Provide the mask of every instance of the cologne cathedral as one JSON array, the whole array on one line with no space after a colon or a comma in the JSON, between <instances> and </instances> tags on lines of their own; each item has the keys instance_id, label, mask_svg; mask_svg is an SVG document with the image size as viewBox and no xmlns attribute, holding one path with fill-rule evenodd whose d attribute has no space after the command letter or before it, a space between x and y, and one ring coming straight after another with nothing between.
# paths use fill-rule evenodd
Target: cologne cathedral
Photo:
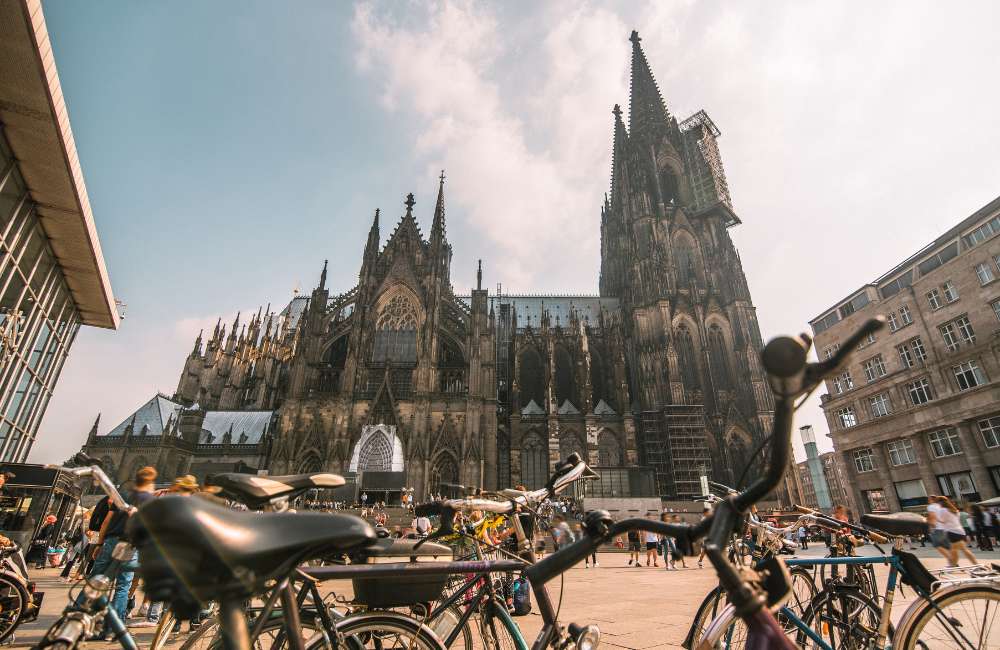
<instances>
[{"instance_id":1,"label":"cologne cathedral","mask_svg":"<svg viewBox=\"0 0 1000 650\"><path fill-rule=\"evenodd\" d=\"M518 485L539 488L558 459L577 451L601 472L601 497L658 496L677 499L701 494L699 475L734 483L770 425L773 407L757 357L762 342L746 279L728 229L740 224L732 206L717 146L718 129L703 110L681 121L669 112L650 70L637 33L633 32L628 125L618 105L613 108L611 188L600 207L601 262L598 296L493 294L479 283L467 296L455 294L450 279L452 247L447 238L445 184L441 175L427 239L419 227L412 193L405 200L403 214L385 240L378 209L363 247L357 285L339 293L327 287L325 264L316 287L273 314L269 307L196 339L173 395L157 395L109 432L95 422L84 449L115 469L119 481L146 463L159 467L164 477L235 470L279 474L327 470L347 476L354 489L392 501L406 488L421 498L459 484L492 488Z\"/></svg>"}]
</instances>

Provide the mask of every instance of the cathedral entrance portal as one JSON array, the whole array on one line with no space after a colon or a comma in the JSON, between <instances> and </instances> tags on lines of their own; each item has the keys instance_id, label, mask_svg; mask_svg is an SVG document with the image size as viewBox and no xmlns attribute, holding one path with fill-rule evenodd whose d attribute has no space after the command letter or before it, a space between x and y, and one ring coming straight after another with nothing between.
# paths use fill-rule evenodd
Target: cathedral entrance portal
<instances>
[{"instance_id":1,"label":"cathedral entrance portal","mask_svg":"<svg viewBox=\"0 0 1000 650\"><path fill-rule=\"evenodd\" d=\"M442 452L435 459L430 473L429 490L431 494L440 495L449 498L456 498L466 495L458 493L456 486L459 481L459 473L457 460L451 453Z\"/></svg>"},{"instance_id":2,"label":"cathedral entrance portal","mask_svg":"<svg viewBox=\"0 0 1000 650\"><path fill-rule=\"evenodd\" d=\"M392 425L364 425L361 436L353 449L348 472L355 474L359 502L363 494L368 504L381 501L387 504L398 503L405 483L405 468L402 442L396 434L396 427Z\"/></svg>"}]
</instances>

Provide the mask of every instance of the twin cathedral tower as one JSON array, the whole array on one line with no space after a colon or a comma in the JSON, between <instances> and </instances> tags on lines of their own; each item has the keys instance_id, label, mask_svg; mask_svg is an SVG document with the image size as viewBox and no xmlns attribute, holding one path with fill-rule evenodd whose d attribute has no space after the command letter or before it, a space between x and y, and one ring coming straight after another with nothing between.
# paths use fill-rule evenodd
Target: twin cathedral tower
<instances>
[{"instance_id":1,"label":"twin cathedral tower","mask_svg":"<svg viewBox=\"0 0 1000 650\"><path fill-rule=\"evenodd\" d=\"M575 450L607 476L606 495L627 496L639 489L636 474L655 478L657 493L676 499L700 494L698 475L705 473L730 484L742 471L754 446L770 428L773 407L757 354L763 344L742 265L728 231L740 222L732 206L716 142L719 132L704 110L680 122L668 111L634 31L628 125L617 104L613 111L611 190L600 209L601 257L599 296L493 295L479 283L470 295L455 295L450 280L452 247L447 238L444 177L440 179L428 239L420 231L409 194L403 214L383 245L381 218L377 210L364 247L357 285L340 294L329 291L325 265L318 286L307 296L296 296L280 313L261 310L244 323L219 324L207 339L200 335L186 361L174 396L157 395L111 431L101 433L96 422L84 448L115 469L120 480L141 464L155 464L166 477L184 473L204 475L234 468L265 469L274 474L327 470L353 477L359 489L392 497L402 488L413 488L419 498L455 483L484 487L541 486L557 461Z\"/></svg>"}]
</instances>

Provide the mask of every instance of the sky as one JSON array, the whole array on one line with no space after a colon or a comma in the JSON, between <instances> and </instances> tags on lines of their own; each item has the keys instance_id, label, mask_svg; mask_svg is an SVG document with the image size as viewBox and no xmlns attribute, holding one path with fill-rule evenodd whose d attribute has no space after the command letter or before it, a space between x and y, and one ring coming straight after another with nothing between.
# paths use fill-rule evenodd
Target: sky
<instances>
[{"instance_id":1,"label":"sky","mask_svg":"<svg viewBox=\"0 0 1000 650\"><path fill-rule=\"evenodd\" d=\"M81 329L30 454L31 462L58 462L78 450L98 413L103 433L159 391L171 394L199 329L267 304L282 307L297 289L311 291L327 258L332 291L346 291L355 285L365 239L375 208L382 209L383 240L400 215L407 192L416 194L415 215L428 235L439 171L445 169L448 237L454 248L452 275L456 293L473 286L477 259L484 260L484 285L508 291L597 293L600 205L610 180L612 105L628 105L629 32L636 28L668 108L679 120L704 108L723 132L719 144L740 226L733 229L765 338L808 330L808 321L1000 194L1000 89L994 25L1000 24L1000 4L992 2L767 3L679 2L341 2L189 1L158 2L46 0L44 11L114 294L127 306L120 330ZM814 424L822 450L831 448L816 396L800 411L797 424Z\"/></svg>"}]
</instances>

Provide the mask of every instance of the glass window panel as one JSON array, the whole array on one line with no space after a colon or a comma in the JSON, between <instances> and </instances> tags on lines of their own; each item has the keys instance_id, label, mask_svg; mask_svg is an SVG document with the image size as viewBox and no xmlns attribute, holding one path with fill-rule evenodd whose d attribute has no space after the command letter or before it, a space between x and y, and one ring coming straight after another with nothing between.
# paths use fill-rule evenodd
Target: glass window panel
<instances>
[{"instance_id":1,"label":"glass window panel","mask_svg":"<svg viewBox=\"0 0 1000 650\"><path fill-rule=\"evenodd\" d=\"M19 172L16 165L11 170L10 174L5 176L6 180L0 190L0 233L5 229L14 216L16 210L25 196L26 191ZM0 167L0 173L4 172L8 169L8 165L5 161ZM4 178L0 178L0 182L3 182Z\"/></svg>"},{"instance_id":2,"label":"glass window panel","mask_svg":"<svg viewBox=\"0 0 1000 650\"><path fill-rule=\"evenodd\" d=\"M18 427L24 427L32 414L32 411L41 391L41 385L37 380L30 383L27 398L24 403L21 413L16 423Z\"/></svg>"},{"instance_id":3,"label":"glass window panel","mask_svg":"<svg viewBox=\"0 0 1000 650\"><path fill-rule=\"evenodd\" d=\"M21 378L11 398L5 413L5 419L13 421L16 414L24 398L31 379L31 374L24 370Z\"/></svg>"},{"instance_id":4,"label":"glass window panel","mask_svg":"<svg viewBox=\"0 0 1000 650\"><path fill-rule=\"evenodd\" d=\"M44 246L44 237L40 232L40 228L35 222L25 242L23 251L19 258L18 264L24 276L29 278Z\"/></svg>"},{"instance_id":5,"label":"glass window panel","mask_svg":"<svg viewBox=\"0 0 1000 650\"><path fill-rule=\"evenodd\" d=\"M38 372L40 363L43 357L52 332L52 331L47 321L44 321L37 336L30 355L28 365L34 371ZM39 372L38 374L44 374Z\"/></svg>"},{"instance_id":6,"label":"glass window panel","mask_svg":"<svg viewBox=\"0 0 1000 650\"><path fill-rule=\"evenodd\" d=\"M45 282L50 278L50 271L52 271L54 266L54 261L51 255L47 249L43 249L31 280L30 285L36 296L40 296Z\"/></svg>"}]
</instances>

